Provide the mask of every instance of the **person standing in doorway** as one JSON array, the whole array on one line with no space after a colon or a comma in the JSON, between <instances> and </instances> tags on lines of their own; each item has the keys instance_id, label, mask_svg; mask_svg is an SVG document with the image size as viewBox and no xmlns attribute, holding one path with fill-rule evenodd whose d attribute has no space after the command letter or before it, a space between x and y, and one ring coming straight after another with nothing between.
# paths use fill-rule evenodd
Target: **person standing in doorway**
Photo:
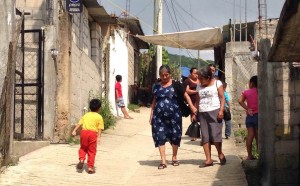
<instances>
[{"instance_id":1,"label":"person standing in doorway","mask_svg":"<svg viewBox=\"0 0 300 186\"><path fill-rule=\"evenodd\" d=\"M125 107L124 101L122 93L122 86L121 84L122 80L122 76L120 75L116 75L115 93L115 99L118 106L121 110L123 114L125 119L133 119L128 113Z\"/></svg>"},{"instance_id":2,"label":"person standing in doorway","mask_svg":"<svg viewBox=\"0 0 300 186\"><path fill-rule=\"evenodd\" d=\"M248 132L246 144L247 150L248 155L247 160L253 160L254 158L252 154L252 144L254 137L256 141L256 146L258 150L258 99L257 80L257 76L253 76L250 78L249 85L249 89L243 91L241 96L239 99L239 103L245 110L247 114L246 119L246 124L247 132ZM247 104L244 104L246 100Z\"/></svg>"}]
</instances>

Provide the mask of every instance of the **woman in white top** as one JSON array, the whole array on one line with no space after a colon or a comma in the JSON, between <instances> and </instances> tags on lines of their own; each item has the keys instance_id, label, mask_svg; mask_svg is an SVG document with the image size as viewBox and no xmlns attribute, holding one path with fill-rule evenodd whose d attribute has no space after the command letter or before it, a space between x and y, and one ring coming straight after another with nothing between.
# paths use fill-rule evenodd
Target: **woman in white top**
<instances>
[{"instance_id":1,"label":"woman in white top","mask_svg":"<svg viewBox=\"0 0 300 186\"><path fill-rule=\"evenodd\" d=\"M199 111L198 115L200 120L201 126L201 136L203 148L206 156L206 160L203 166L199 167L213 166L213 162L211 158L211 144L215 145L218 152L218 156L220 160L220 164L222 165L226 163L225 157L222 151L222 123L224 107L225 100L224 96L224 92L222 82L213 78L213 75L210 68L208 67L198 70L199 74L198 77L201 84L197 86L197 90L199 94Z\"/></svg>"}]
</instances>

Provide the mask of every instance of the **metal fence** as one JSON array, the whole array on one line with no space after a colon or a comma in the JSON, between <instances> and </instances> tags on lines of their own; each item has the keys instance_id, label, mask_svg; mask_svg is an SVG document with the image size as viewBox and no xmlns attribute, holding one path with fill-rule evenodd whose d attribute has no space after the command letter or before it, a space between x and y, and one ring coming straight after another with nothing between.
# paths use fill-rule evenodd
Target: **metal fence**
<instances>
[{"instance_id":1,"label":"metal fence","mask_svg":"<svg viewBox=\"0 0 300 186\"><path fill-rule=\"evenodd\" d=\"M15 109L14 122L14 138L20 140L37 140L42 139L43 135L43 117L44 113L43 102L44 66L44 43L43 45L44 38L44 34L42 30L21 30L21 37L18 43L19 47L17 51L17 56L15 82L15 104L14 111Z\"/></svg>"}]
</instances>

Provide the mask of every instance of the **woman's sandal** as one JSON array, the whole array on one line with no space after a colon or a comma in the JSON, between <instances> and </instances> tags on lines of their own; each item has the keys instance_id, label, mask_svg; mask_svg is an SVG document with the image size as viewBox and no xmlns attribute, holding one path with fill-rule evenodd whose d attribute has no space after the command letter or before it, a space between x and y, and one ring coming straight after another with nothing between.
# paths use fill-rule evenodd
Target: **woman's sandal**
<instances>
[{"instance_id":1,"label":"woman's sandal","mask_svg":"<svg viewBox=\"0 0 300 186\"><path fill-rule=\"evenodd\" d=\"M199 166L199 168L203 168L211 166L213 166L213 162L212 162L208 164L207 163L203 163L205 164Z\"/></svg>"},{"instance_id":2,"label":"woman's sandal","mask_svg":"<svg viewBox=\"0 0 300 186\"><path fill-rule=\"evenodd\" d=\"M222 159L220 158L219 157L220 163L220 165L225 165L226 164L226 160L225 155Z\"/></svg>"},{"instance_id":3,"label":"woman's sandal","mask_svg":"<svg viewBox=\"0 0 300 186\"><path fill-rule=\"evenodd\" d=\"M178 160L173 160L171 164L174 166L179 166L180 165Z\"/></svg>"},{"instance_id":4,"label":"woman's sandal","mask_svg":"<svg viewBox=\"0 0 300 186\"><path fill-rule=\"evenodd\" d=\"M167 165L165 164L159 164L158 169L162 169L167 168Z\"/></svg>"}]
</instances>

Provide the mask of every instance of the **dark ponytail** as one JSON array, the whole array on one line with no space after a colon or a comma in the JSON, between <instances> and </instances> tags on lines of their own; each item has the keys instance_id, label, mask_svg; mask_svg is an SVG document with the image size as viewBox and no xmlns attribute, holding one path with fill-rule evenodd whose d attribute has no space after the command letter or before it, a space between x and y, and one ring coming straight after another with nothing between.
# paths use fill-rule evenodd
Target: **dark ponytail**
<instances>
[{"instance_id":1,"label":"dark ponytail","mask_svg":"<svg viewBox=\"0 0 300 186\"><path fill-rule=\"evenodd\" d=\"M250 83L254 83L253 84L256 88L258 84L257 83L257 76L252 76L250 79Z\"/></svg>"}]
</instances>

